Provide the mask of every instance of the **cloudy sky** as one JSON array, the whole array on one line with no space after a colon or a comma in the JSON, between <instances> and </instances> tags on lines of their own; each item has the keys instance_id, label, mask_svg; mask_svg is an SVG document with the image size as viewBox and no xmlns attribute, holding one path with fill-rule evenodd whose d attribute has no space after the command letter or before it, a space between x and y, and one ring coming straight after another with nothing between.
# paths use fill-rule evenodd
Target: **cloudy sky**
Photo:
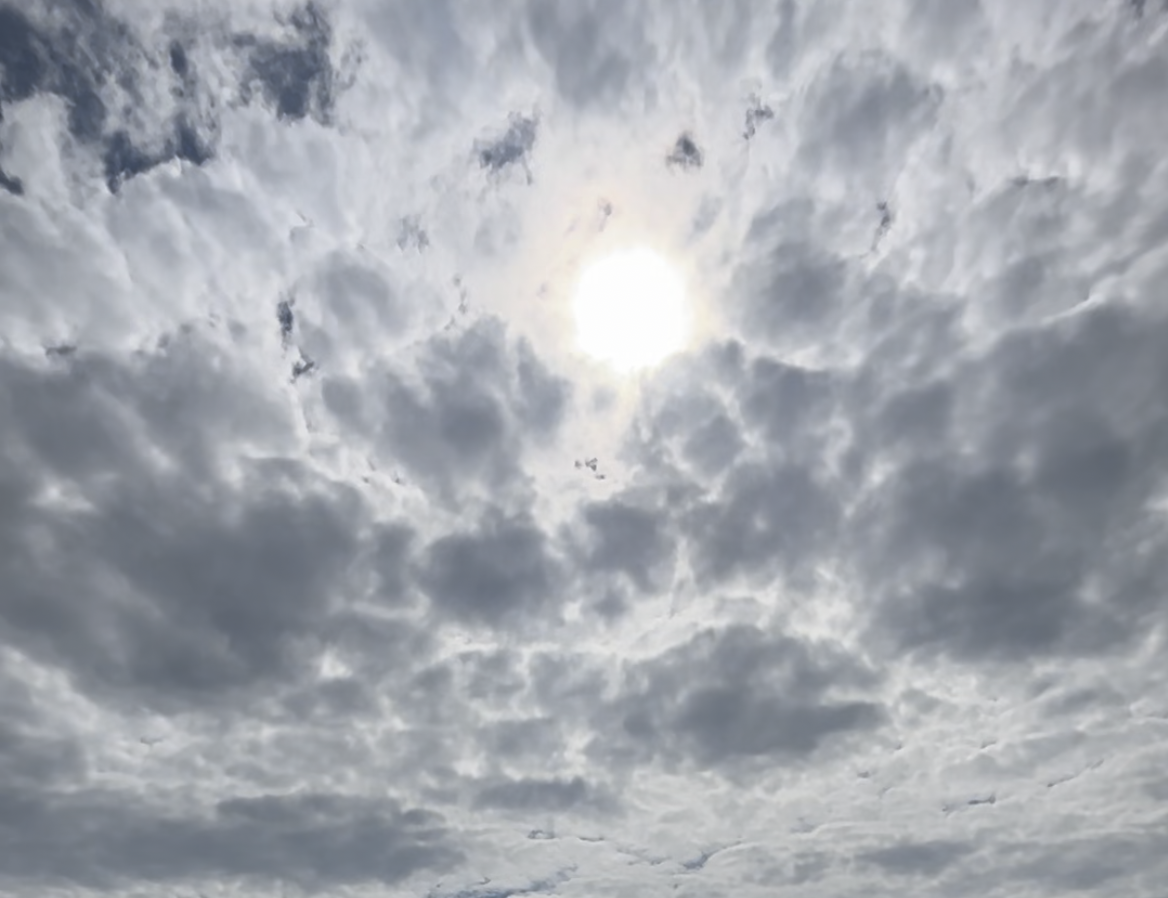
<instances>
[{"instance_id":1,"label":"cloudy sky","mask_svg":"<svg viewBox=\"0 0 1168 898\"><path fill-rule=\"evenodd\" d=\"M841 0L338 0L300 7L252 0L0 0L0 894L16 896L703 896L1165 896L1168 892L1168 122L1168 5L1158 0L990 0L846 3ZM587 272L635 250L684 285L685 334L660 363L626 367L587 353L576 322ZM602 331L633 345L673 331L666 320L636 314L661 286L635 278Z\"/></svg>"}]
</instances>

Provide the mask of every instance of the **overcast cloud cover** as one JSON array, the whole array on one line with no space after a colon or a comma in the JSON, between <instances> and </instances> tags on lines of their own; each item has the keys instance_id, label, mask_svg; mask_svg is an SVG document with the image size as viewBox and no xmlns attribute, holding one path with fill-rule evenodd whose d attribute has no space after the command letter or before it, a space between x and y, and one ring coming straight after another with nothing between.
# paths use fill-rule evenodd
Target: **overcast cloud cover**
<instances>
[{"instance_id":1,"label":"overcast cloud cover","mask_svg":"<svg viewBox=\"0 0 1168 898\"><path fill-rule=\"evenodd\" d=\"M340 0L297 6L251 0L0 0L0 893L16 896L562 896L1168 896L1168 114L1168 5L1156 0L985 0L858 3L726 0ZM576 352L568 306L580 266L612 249L647 243L682 268L700 325L693 345L660 367L622 379Z\"/></svg>"}]
</instances>

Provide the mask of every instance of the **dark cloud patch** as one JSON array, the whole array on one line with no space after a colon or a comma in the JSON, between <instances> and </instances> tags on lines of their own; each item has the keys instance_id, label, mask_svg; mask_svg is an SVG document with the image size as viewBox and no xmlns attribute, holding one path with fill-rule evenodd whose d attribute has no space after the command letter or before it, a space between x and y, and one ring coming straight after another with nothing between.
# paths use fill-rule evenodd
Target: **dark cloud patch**
<instances>
[{"instance_id":1,"label":"dark cloud patch","mask_svg":"<svg viewBox=\"0 0 1168 898\"><path fill-rule=\"evenodd\" d=\"M58 344L54 345L46 346L44 350L46 357L57 359L64 359L73 356L77 350L77 346L70 344Z\"/></svg>"},{"instance_id":2,"label":"dark cloud patch","mask_svg":"<svg viewBox=\"0 0 1168 898\"><path fill-rule=\"evenodd\" d=\"M770 106L763 103L755 97L745 113L743 139L750 140L755 136L759 127L763 124L774 119L774 111Z\"/></svg>"},{"instance_id":3,"label":"dark cloud patch","mask_svg":"<svg viewBox=\"0 0 1168 898\"><path fill-rule=\"evenodd\" d=\"M288 426L229 377L229 365L210 366L194 342L177 341L128 365L92 354L44 371L4 360L0 415L8 441L0 465L23 472L32 492L5 507L0 568L7 586L0 597L0 635L40 659L72 674L76 687L111 701L137 703L165 712L217 703L261 683L291 682L305 673L304 659L315 653L314 640L333 608L338 587L357 547L353 522L362 516L356 493L316 479L297 463L274 461L245 468L240 488L224 483L217 459L220 436L226 431L270 440ZM66 483L81 503L68 509L36 502L35 495L52 483Z\"/></svg>"},{"instance_id":4,"label":"dark cloud patch","mask_svg":"<svg viewBox=\"0 0 1168 898\"><path fill-rule=\"evenodd\" d=\"M483 319L460 333L443 333L424 345L417 359L417 376L408 380L397 373L388 373L378 393L364 396L352 381L335 375L324 380L323 400L342 425L368 435L387 464L400 465L437 499L450 500L468 488L487 485L499 495L522 480L521 456L525 442L546 440L556 432L567 406L570 391L567 382L550 372L525 341L509 341L505 328L495 319Z\"/></svg>"},{"instance_id":5,"label":"dark cloud patch","mask_svg":"<svg viewBox=\"0 0 1168 898\"><path fill-rule=\"evenodd\" d=\"M1052 326L1018 331L927 387L909 388L876 410L861 427L874 462L892 466L879 489L870 493L852 522L859 579L877 600L876 629L901 649L916 648L971 661L1025 660L1038 655L1072 655L1110 650L1142 636L1145 623L1163 615L1168 572L1163 550L1168 535L1151 512L1149 498L1161 494L1168 480L1161 458L1168 443L1168 327L1162 319L1117 306L1100 306ZM921 440L916 444L901 437L907 431Z\"/></svg>"},{"instance_id":6,"label":"dark cloud patch","mask_svg":"<svg viewBox=\"0 0 1168 898\"><path fill-rule=\"evenodd\" d=\"M830 328L841 314L852 278L844 261L797 238L789 242L783 235L764 239L760 235L771 229L780 233L788 227L768 227L758 222L759 242L763 244L759 260L743 267L737 277L742 302L739 311L744 327L751 333L766 337L777 347L805 345L809 339Z\"/></svg>"},{"instance_id":7,"label":"dark cloud patch","mask_svg":"<svg viewBox=\"0 0 1168 898\"><path fill-rule=\"evenodd\" d=\"M409 587L408 565L415 538L415 531L401 522L380 525L372 535L372 569L377 578L377 597L386 604L395 605L402 602Z\"/></svg>"},{"instance_id":8,"label":"dark cloud patch","mask_svg":"<svg viewBox=\"0 0 1168 898\"><path fill-rule=\"evenodd\" d=\"M102 142L108 117L108 109L100 93L94 76L72 63L61 65L57 90L68 101L68 127L71 134L81 142L94 144Z\"/></svg>"},{"instance_id":9,"label":"dark cloud patch","mask_svg":"<svg viewBox=\"0 0 1168 898\"><path fill-rule=\"evenodd\" d=\"M964 843L940 840L926 842L904 843L872 851L863 855L862 859L894 875L934 878L938 877L954 864L973 852L973 846Z\"/></svg>"},{"instance_id":10,"label":"dark cloud patch","mask_svg":"<svg viewBox=\"0 0 1168 898\"><path fill-rule=\"evenodd\" d=\"M704 160L704 155L692 136L688 132L680 135L671 151L666 157L666 162L671 166L686 169L696 169L702 167Z\"/></svg>"},{"instance_id":11,"label":"dark cloud patch","mask_svg":"<svg viewBox=\"0 0 1168 898\"><path fill-rule=\"evenodd\" d=\"M683 457L702 474L708 477L715 477L728 472L746 445L737 425L725 412L717 412L698 425L687 437L682 448Z\"/></svg>"},{"instance_id":12,"label":"dark cloud patch","mask_svg":"<svg viewBox=\"0 0 1168 898\"><path fill-rule=\"evenodd\" d=\"M151 808L128 795L90 790L54 795L4 787L0 792L0 837L8 848L0 859L0 880L18 885L54 883L111 891L139 879L172 883L215 877L242 878L255 884L289 883L311 891L358 884L393 884L423 870L448 871L462 859L440 815L418 809L404 809L392 800L317 793L234 798L219 802L209 814L184 816Z\"/></svg>"},{"instance_id":13,"label":"dark cloud patch","mask_svg":"<svg viewBox=\"0 0 1168 898\"><path fill-rule=\"evenodd\" d=\"M402 219L399 230L397 245L401 250L412 248L422 252L430 247L430 238L416 217L407 217Z\"/></svg>"},{"instance_id":14,"label":"dark cloud patch","mask_svg":"<svg viewBox=\"0 0 1168 898\"><path fill-rule=\"evenodd\" d=\"M335 677L329 679L301 686L288 693L281 701L281 709L299 724L311 722L326 726L350 726L359 720L374 720L379 710L376 692L370 685L352 677Z\"/></svg>"},{"instance_id":15,"label":"dark cloud patch","mask_svg":"<svg viewBox=\"0 0 1168 898\"><path fill-rule=\"evenodd\" d=\"M295 300L281 300L277 303L276 312L276 317L282 339L286 342L291 338L295 324L295 318L293 306Z\"/></svg>"},{"instance_id":16,"label":"dark cloud patch","mask_svg":"<svg viewBox=\"0 0 1168 898\"><path fill-rule=\"evenodd\" d=\"M654 509L644 508L619 499L591 503L583 509L584 536L580 559L582 570L622 574L640 591L647 592L662 584L671 555L673 544L665 514Z\"/></svg>"},{"instance_id":17,"label":"dark cloud patch","mask_svg":"<svg viewBox=\"0 0 1168 898\"><path fill-rule=\"evenodd\" d=\"M707 483L718 480L731 471L746 445L739 421L725 398L712 389L695 387L663 395L645 414L632 444L646 464L679 466L688 469ZM741 357L729 363L725 371L720 370L724 358L720 357L722 346L704 352L699 362L700 380L711 386L724 380L736 383L743 379L743 361ZM741 350L741 344L734 344L737 350Z\"/></svg>"},{"instance_id":18,"label":"dark cloud patch","mask_svg":"<svg viewBox=\"0 0 1168 898\"><path fill-rule=\"evenodd\" d=\"M827 164L859 182L871 182L872 173L895 171L912 143L933 126L942 98L939 88L924 82L901 64L880 54L842 56L811 88L804 120L799 130L803 138L801 152L808 163L817 166Z\"/></svg>"},{"instance_id":19,"label":"dark cloud patch","mask_svg":"<svg viewBox=\"0 0 1168 898\"><path fill-rule=\"evenodd\" d=\"M41 24L8 6L0 9L0 64L5 72L0 97L5 104L22 100L40 92L55 94L66 103L68 131L76 141L98 154L109 190L116 193L126 182L176 158L200 167L214 158L213 135L216 125L207 119L197 98L206 91L199 81L189 45L175 37L158 47L144 46L127 24L96 3L65 3ZM290 35L286 41L262 39L248 34L236 35L231 43L246 54L246 71L241 88L245 101L258 91L282 119L297 120L310 115L326 124L331 118L335 102L334 73L329 54L332 37L331 26L323 10L311 2L282 19ZM156 77L150 63L156 56L178 82L172 93L174 106L155 123L146 122L134 109L150 91L142 79ZM111 98L122 93L132 98L132 103L110 106ZM17 193L19 182L9 177L0 186Z\"/></svg>"},{"instance_id":20,"label":"dark cloud patch","mask_svg":"<svg viewBox=\"0 0 1168 898\"><path fill-rule=\"evenodd\" d=\"M166 157L153 155L135 146L127 132L119 130L109 137L106 143L103 158L104 171L108 187L111 192L117 192L124 182L137 175L147 172L158 165Z\"/></svg>"},{"instance_id":21,"label":"dark cloud patch","mask_svg":"<svg viewBox=\"0 0 1168 898\"><path fill-rule=\"evenodd\" d=\"M791 69L800 49L801 26L798 20L798 9L795 0L784 0L778 5L779 19L776 29L766 49L766 58L770 69L778 78L785 78Z\"/></svg>"},{"instance_id":22,"label":"dark cloud patch","mask_svg":"<svg viewBox=\"0 0 1168 898\"><path fill-rule=\"evenodd\" d=\"M875 235L873 241L873 249L877 248L879 244L891 229L894 221L894 215L889 205L886 201L882 201L877 204L876 209L879 215L879 219Z\"/></svg>"},{"instance_id":23,"label":"dark cloud patch","mask_svg":"<svg viewBox=\"0 0 1168 898\"><path fill-rule=\"evenodd\" d=\"M3 102L21 101L39 92L57 95L66 103L68 131L76 141L99 155L107 185L114 193L127 181L173 159L204 166L214 155L206 130L194 108L179 108L162 124L146 125L136 120L130 128L130 108L110 109L107 93L114 88L136 98L144 95L142 61L150 57L150 51L135 38L130 28L100 5L80 2L64 4L40 25L7 6L0 11L0 65L4 68ZM189 80L189 62L180 45L172 44L168 55L180 78ZM13 191L14 180L6 188Z\"/></svg>"},{"instance_id":24,"label":"dark cloud patch","mask_svg":"<svg viewBox=\"0 0 1168 898\"><path fill-rule=\"evenodd\" d=\"M173 39L168 46L168 59L172 72L181 79L185 79L190 74L191 66L187 51L181 42Z\"/></svg>"},{"instance_id":25,"label":"dark cloud patch","mask_svg":"<svg viewBox=\"0 0 1168 898\"><path fill-rule=\"evenodd\" d=\"M167 145L168 150L172 153L174 158L191 163L196 166L202 166L213 159L213 150L194 125L181 118L175 123L175 133L173 139Z\"/></svg>"},{"instance_id":26,"label":"dark cloud patch","mask_svg":"<svg viewBox=\"0 0 1168 898\"><path fill-rule=\"evenodd\" d=\"M325 125L331 120L335 102L335 74L330 56L332 37L331 25L323 9L310 2L292 12L284 21L291 33L289 41L281 42L257 38L251 35L238 35L235 42L248 49L249 72L244 84L244 96L249 98L256 85L281 119L300 120L310 115Z\"/></svg>"},{"instance_id":27,"label":"dark cloud patch","mask_svg":"<svg viewBox=\"0 0 1168 898\"><path fill-rule=\"evenodd\" d=\"M604 803L604 798L598 790L580 776L567 779L528 779L504 780L486 785L478 791L474 802L477 807L526 812L564 812Z\"/></svg>"},{"instance_id":28,"label":"dark cloud patch","mask_svg":"<svg viewBox=\"0 0 1168 898\"><path fill-rule=\"evenodd\" d=\"M742 419L752 434L758 436L772 458L800 459L809 465L821 460L825 447L825 431L830 427L837 408L843 385L839 376L828 371L817 370L782 362L764 355L751 359L743 368L740 378L733 384L736 388L735 399Z\"/></svg>"},{"instance_id":29,"label":"dark cloud patch","mask_svg":"<svg viewBox=\"0 0 1168 898\"><path fill-rule=\"evenodd\" d=\"M767 356L749 356L742 345L733 342L711 349L701 360L701 377L718 392L691 391L663 403L644 418L644 441L636 450L649 464L678 466L669 503L689 565L699 584L708 590L740 580L755 586L780 582L809 586L820 564L836 554L838 536L846 520L843 490L847 488L836 459L841 443L837 433L841 404L848 382L837 374L789 365Z\"/></svg>"},{"instance_id":30,"label":"dark cloud patch","mask_svg":"<svg viewBox=\"0 0 1168 898\"><path fill-rule=\"evenodd\" d=\"M731 472L717 497L697 503L683 519L682 528L687 536L699 582L710 585L738 576L768 580L781 577L796 581L810 574L828 546L842 516L834 490L812 471L800 465L777 461L770 463L743 463Z\"/></svg>"},{"instance_id":31,"label":"dark cloud patch","mask_svg":"<svg viewBox=\"0 0 1168 898\"><path fill-rule=\"evenodd\" d=\"M72 739L53 734L48 726L51 720L45 709L38 706L28 686L8 669L0 667L0 782L10 788L28 790L73 786L83 780L88 772L87 759L82 745Z\"/></svg>"},{"instance_id":32,"label":"dark cloud patch","mask_svg":"<svg viewBox=\"0 0 1168 898\"><path fill-rule=\"evenodd\" d=\"M1088 893L1106 888L1113 890L1134 880L1142 880L1150 884L1161 881L1168 841L1158 827L1147 829L1140 828L1130 833L1076 835L1063 840L1015 843L1001 850L1000 876L1009 881L1013 888L1017 882L1041 883L1060 894L1071 892Z\"/></svg>"},{"instance_id":33,"label":"dark cloud patch","mask_svg":"<svg viewBox=\"0 0 1168 898\"><path fill-rule=\"evenodd\" d=\"M551 756L562 749L562 735L559 722L556 717L538 717L499 721L479 730L481 737L494 756L510 761L534 761ZM496 656L492 656L473 668L477 680L469 691L473 698L487 696L513 696L521 693L525 685L521 666L503 662Z\"/></svg>"},{"instance_id":34,"label":"dark cloud patch","mask_svg":"<svg viewBox=\"0 0 1168 898\"><path fill-rule=\"evenodd\" d=\"M0 167L0 188L14 196L21 196L25 193L22 179L9 175Z\"/></svg>"},{"instance_id":35,"label":"dark cloud patch","mask_svg":"<svg viewBox=\"0 0 1168 898\"><path fill-rule=\"evenodd\" d=\"M18 177L13 176L9 174L4 170L2 165L0 165L0 189L5 191L14 196L22 196L24 193L24 188L22 180ZM0 161L3 161L4 151L4 146L2 141L0 141ZM0 102L0 126L3 122L3 106ZM2 72L3 62L0 58L0 70ZM4 26L0 21L0 29ZM4 96L0 93L0 100Z\"/></svg>"},{"instance_id":36,"label":"dark cloud patch","mask_svg":"<svg viewBox=\"0 0 1168 898\"><path fill-rule=\"evenodd\" d=\"M314 630L326 616L331 589L326 583L342 569L349 534L333 509L281 499L261 501L243 509L238 522L221 522L214 508L192 507L163 532L124 496L120 504L110 503L99 517L50 530L53 548L67 551L71 563L55 573L39 570L44 558L23 544L24 561L9 568L19 582L0 607L5 630L41 657L75 673L80 689L142 702L163 711L212 702L259 682L276 683L291 678L312 653ZM152 501L154 516L192 499L155 488L133 502ZM119 594L85 585L88 580L101 582L120 577L132 592ZM87 595L85 611L77 609L72 598ZM41 530L50 522L35 521Z\"/></svg>"},{"instance_id":37,"label":"dark cloud patch","mask_svg":"<svg viewBox=\"0 0 1168 898\"><path fill-rule=\"evenodd\" d=\"M498 172L515 165L521 165L526 169L538 134L538 121L534 118L517 115L513 116L507 129L500 137L479 143L476 151L480 166L493 172Z\"/></svg>"},{"instance_id":38,"label":"dark cloud patch","mask_svg":"<svg viewBox=\"0 0 1168 898\"><path fill-rule=\"evenodd\" d=\"M701 766L731 770L742 764L795 764L816 754L835 738L875 729L884 718L881 706L856 695L872 685L872 675L836 648L771 634L750 626L735 626L699 633L691 641L631 669L621 697L610 707L592 750L613 760L636 761L654 757L685 758Z\"/></svg>"},{"instance_id":39,"label":"dark cloud patch","mask_svg":"<svg viewBox=\"0 0 1168 898\"><path fill-rule=\"evenodd\" d=\"M136 145L127 131L121 130L114 132L105 139L102 160L107 185L111 193L117 193L126 182L159 166L176 159L186 161L196 165L203 165L212 158L212 152L192 126L184 121L175 123L174 133L167 137L160 148L149 150Z\"/></svg>"},{"instance_id":40,"label":"dark cloud patch","mask_svg":"<svg viewBox=\"0 0 1168 898\"><path fill-rule=\"evenodd\" d=\"M558 427L566 410L571 394L569 382L553 373L525 339L515 345L515 374L512 384L512 401L518 420L538 438L553 433Z\"/></svg>"},{"instance_id":41,"label":"dark cloud patch","mask_svg":"<svg viewBox=\"0 0 1168 898\"><path fill-rule=\"evenodd\" d=\"M19 101L27 98L40 88L47 75L45 52L40 35L27 18L15 7L6 4L0 7L0 96L7 102Z\"/></svg>"},{"instance_id":42,"label":"dark cloud patch","mask_svg":"<svg viewBox=\"0 0 1168 898\"><path fill-rule=\"evenodd\" d=\"M757 586L779 582L809 586L820 563L836 555L838 535L846 520L842 491L844 484L834 469L833 429L838 413L842 386L837 375L787 365L765 356L752 358L727 350L722 360L707 359L712 377L720 379L728 391L726 400L707 398L705 411L691 399L678 408L663 407L652 420L659 452L663 441L675 439L692 472L713 482L701 489L676 485L679 491L671 502L693 574L701 586L710 589L741 580ZM747 459L738 457L749 451L754 457Z\"/></svg>"},{"instance_id":43,"label":"dark cloud patch","mask_svg":"<svg viewBox=\"0 0 1168 898\"><path fill-rule=\"evenodd\" d=\"M22 13L6 5L0 9L0 65L4 66L3 98L7 103L23 100L42 90L59 96L66 102L69 131L79 140L90 143L100 140L106 117L105 106L99 94L99 85L109 75L110 53L105 45L122 37L121 29L100 10L85 4L67 4L63 11L70 26L51 31L39 28Z\"/></svg>"},{"instance_id":44,"label":"dark cloud patch","mask_svg":"<svg viewBox=\"0 0 1168 898\"><path fill-rule=\"evenodd\" d=\"M423 554L417 574L419 584L438 609L457 618L497 626L506 623L518 623L517 616L533 613L558 598L555 594L560 578L547 538L531 521L490 514L475 530L443 536L428 546Z\"/></svg>"},{"instance_id":45,"label":"dark cloud patch","mask_svg":"<svg viewBox=\"0 0 1168 898\"><path fill-rule=\"evenodd\" d=\"M55 785L71 785L83 779L86 772L83 753L78 745L71 740L30 733L14 726L10 720L0 725L0 776L9 788L39 789Z\"/></svg>"},{"instance_id":46,"label":"dark cloud patch","mask_svg":"<svg viewBox=\"0 0 1168 898\"><path fill-rule=\"evenodd\" d=\"M493 392L473 383L470 373L460 376L451 371L453 378L433 381L417 393L402 383L391 384L386 397L390 406L384 427L391 447L400 461L416 478L452 494L459 479L480 477L497 484L504 484L516 474L515 454L520 447L509 438L509 423L505 408Z\"/></svg>"},{"instance_id":47,"label":"dark cloud patch","mask_svg":"<svg viewBox=\"0 0 1168 898\"><path fill-rule=\"evenodd\" d=\"M293 363L291 371L291 377L294 382L312 373L317 369L317 363L313 359L302 354L300 358Z\"/></svg>"},{"instance_id":48,"label":"dark cloud patch","mask_svg":"<svg viewBox=\"0 0 1168 898\"><path fill-rule=\"evenodd\" d=\"M651 62L654 54L651 46L645 41L639 23L626 21L627 8L617 0L602 0L588 5L535 4L529 9L528 28L535 47L553 69L557 91L570 102L579 107L593 107L616 101L630 88L634 76L641 67Z\"/></svg>"}]
</instances>

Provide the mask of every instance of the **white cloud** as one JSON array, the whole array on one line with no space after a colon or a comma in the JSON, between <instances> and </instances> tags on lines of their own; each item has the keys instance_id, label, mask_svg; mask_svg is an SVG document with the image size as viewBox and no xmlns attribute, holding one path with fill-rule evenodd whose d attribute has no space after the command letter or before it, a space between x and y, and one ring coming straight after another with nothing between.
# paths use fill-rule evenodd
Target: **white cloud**
<instances>
[{"instance_id":1,"label":"white cloud","mask_svg":"<svg viewBox=\"0 0 1168 898\"><path fill-rule=\"evenodd\" d=\"M0 846L0 891L16 895L281 894L282 890L500 898L530 894L1063 894L1070 889L1155 897L1166 875L1164 796L1168 325L1162 306L1168 191L1163 115L1168 14L1158 3L817 4L348 2L285 4L0 1ZM581 266L607 252L643 244L671 259L686 278L699 333L693 346L652 371L623 379L582 356L571 329L570 297Z\"/></svg>"}]
</instances>

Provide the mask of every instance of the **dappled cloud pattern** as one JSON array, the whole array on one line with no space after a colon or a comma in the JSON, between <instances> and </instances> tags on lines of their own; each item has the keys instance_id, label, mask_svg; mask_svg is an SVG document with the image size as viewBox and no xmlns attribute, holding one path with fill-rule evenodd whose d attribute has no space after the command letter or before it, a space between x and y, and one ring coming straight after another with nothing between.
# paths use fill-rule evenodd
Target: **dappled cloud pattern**
<instances>
[{"instance_id":1,"label":"dappled cloud pattern","mask_svg":"<svg viewBox=\"0 0 1168 898\"><path fill-rule=\"evenodd\" d=\"M491 898L531 895L1163 895L1168 876L1168 310L1163 293L1168 266L1168 6L1149 2L598 2L0 0L0 894L18 896L335 894ZM646 245L684 279L693 333L668 359L625 374L582 356L572 330L572 290L590 263Z\"/></svg>"}]
</instances>

